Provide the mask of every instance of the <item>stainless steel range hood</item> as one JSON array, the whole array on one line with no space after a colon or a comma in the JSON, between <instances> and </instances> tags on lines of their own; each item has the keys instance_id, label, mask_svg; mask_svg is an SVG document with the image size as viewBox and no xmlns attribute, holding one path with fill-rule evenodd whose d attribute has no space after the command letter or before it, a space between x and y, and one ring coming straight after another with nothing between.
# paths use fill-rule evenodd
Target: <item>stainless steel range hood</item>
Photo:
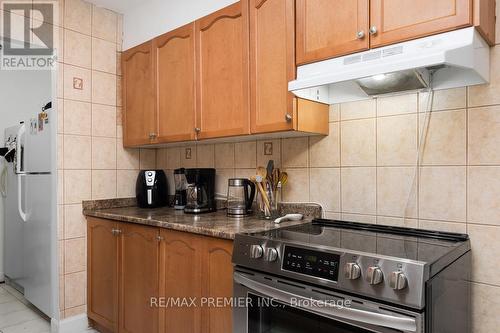
<instances>
[{"instance_id":1,"label":"stainless steel range hood","mask_svg":"<svg viewBox=\"0 0 500 333\"><path fill-rule=\"evenodd\" d=\"M463 29L432 36L345 56L305 65L298 67L296 80L289 82L289 90L299 97L330 104L366 99L374 96L426 89L431 85L436 90L488 83L489 79L489 47L474 27Z\"/></svg>"}]
</instances>

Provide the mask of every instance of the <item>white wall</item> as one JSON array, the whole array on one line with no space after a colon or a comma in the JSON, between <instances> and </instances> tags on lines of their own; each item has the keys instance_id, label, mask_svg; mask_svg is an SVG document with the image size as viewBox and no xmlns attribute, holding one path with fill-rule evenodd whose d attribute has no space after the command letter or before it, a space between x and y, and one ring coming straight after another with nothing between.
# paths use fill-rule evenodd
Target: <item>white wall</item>
<instances>
[{"instance_id":1,"label":"white wall","mask_svg":"<svg viewBox=\"0 0 500 333\"><path fill-rule=\"evenodd\" d=\"M52 86L51 71L34 71L28 70L12 71L0 70L0 146L3 147L4 139L4 132L5 128L11 127L41 111L41 108L51 99ZM3 198L0 198L0 281L3 281L3 272L4 215ZM4 160L0 159L0 171Z\"/></svg>"},{"instance_id":2,"label":"white wall","mask_svg":"<svg viewBox=\"0 0 500 333\"><path fill-rule=\"evenodd\" d=\"M4 261L3 257L4 249L3 251L4 237L4 200L0 193L0 282L4 281ZM0 174L4 164L4 159L0 158Z\"/></svg>"},{"instance_id":3,"label":"white wall","mask_svg":"<svg viewBox=\"0 0 500 333\"><path fill-rule=\"evenodd\" d=\"M12 71L0 70L0 139L3 146L4 129L15 125L41 111L41 109L51 98L51 71L38 71L26 70Z\"/></svg>"},{"instance_id":4,"label":"white wall","mask_svg":"<svg viewBox=\"0 0 500 333\"><path fill-rule=\"evenodd\" d=\"M193 21L238 1L236 0L149 0L138 6L132 6L124 10L124 34L123 49L125 50L140 44L157 36Z\"/></svg>"}]
</instances>

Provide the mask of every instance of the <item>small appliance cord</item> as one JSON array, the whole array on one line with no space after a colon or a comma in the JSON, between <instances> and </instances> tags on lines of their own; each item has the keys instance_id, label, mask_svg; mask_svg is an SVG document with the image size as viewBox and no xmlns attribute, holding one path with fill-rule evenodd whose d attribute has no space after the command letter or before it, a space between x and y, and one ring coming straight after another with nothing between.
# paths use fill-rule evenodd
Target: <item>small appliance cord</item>
<instances>
[{"instance_id":1,"label":"small appliance cord","mask_svg":"<svg viewBox=\"0 0 500 333\"><path fill-rule=\"evenodd\" d=\"M411 219L413 217L409 217L409 210L411 206L412 196L418 191L417 184L417 180L420 175L420 167L421 165L427 137L428 133L431 115L433 108L434 95L433 84L433 71L430 74L429 86L427 90L426 110L425 108L423 125L421 129L419 129L419 140L417 149L417 153L414 170L414 173L411 187L405 207L403 214L404 219L405 223L407 219ZM418 210L418 202L417 206L413 208ZM417 215L418 218L418 212Z\"/></svg>"},{"instance_id":2,"label":"small appliance cord","mask_svg":"<svg viewBox=\"0 0 500 333\"><path fill-rule=\"evenodd\" d=\"M7 181L6 183L7 175L7 170L8 172L7 166L7 162L3 157L1 160L2 166L1 164L0 177L0 194L2 197L6 197L7 193Z\"/></svg>"}]
</instances>

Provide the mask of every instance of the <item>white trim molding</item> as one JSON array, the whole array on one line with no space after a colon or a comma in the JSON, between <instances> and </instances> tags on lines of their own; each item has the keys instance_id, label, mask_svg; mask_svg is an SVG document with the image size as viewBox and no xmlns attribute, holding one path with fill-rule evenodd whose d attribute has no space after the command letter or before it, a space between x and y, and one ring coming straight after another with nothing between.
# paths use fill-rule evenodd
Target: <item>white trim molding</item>
<instances>
[{"instance_id":1,"label":"white trim molding","mask_svg":"<svg viewBox=\"0 0 500 333\"><path fill-rule=\"evenodd\" d=\"M59 321L55 319L51 319L51 333L85 333L89 332L89 328L88 319L86 314L81 314L76 316L70 317Z\"/></svg>"}]
</instances>

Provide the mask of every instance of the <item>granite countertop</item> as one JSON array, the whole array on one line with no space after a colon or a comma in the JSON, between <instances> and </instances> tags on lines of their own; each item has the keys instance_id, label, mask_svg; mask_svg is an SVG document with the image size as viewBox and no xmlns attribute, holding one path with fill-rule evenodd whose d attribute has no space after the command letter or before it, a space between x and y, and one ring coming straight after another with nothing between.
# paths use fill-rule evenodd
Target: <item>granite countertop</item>
<instances>
[{"instance_id":1,"label":"granite countertop","mask_svg":"<svg viewBox=\"0 0 500 333\"><path fill-rule=\"evenodd\" d=\"M304 213L305 217L302 221L291 221L278 224L253 216L241 218L231 218L226 215L226 211L222 209L216 212L196 215L183 213L183 211L176 210L170 207L151 209L138 208L135 204L134 199L116 199L112 200L107 200L87 201L83 203L83 213L87 216L165 228L175 230L211 236L226 239L233 239L237 233L250 233L266 231L300 224L309 223L314 217L321 217L321 207L309 204L291 205L282 205L281 210L283 214L294 212Z\"/></svg>"}]
</instances>

